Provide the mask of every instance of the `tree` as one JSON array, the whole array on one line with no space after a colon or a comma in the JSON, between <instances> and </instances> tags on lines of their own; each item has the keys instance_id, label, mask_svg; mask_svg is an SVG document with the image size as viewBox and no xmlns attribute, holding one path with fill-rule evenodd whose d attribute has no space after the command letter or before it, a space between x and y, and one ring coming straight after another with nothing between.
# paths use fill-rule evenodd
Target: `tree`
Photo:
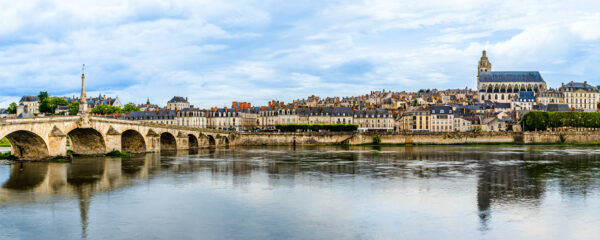
<instances>
[{"instance_id":1,"label":"tree","mask_svg":"<svg viewBox=\"0 0 600 240\"><path fill-rule=\"evenodd\" d=\"M40 99L39 111L43 113L50 113L50 114L54 113L54 112L58 106L67 106L69 102L65 99L60 97L48 97L47 92L41 92L38 96Z\"/></svg>"},{"instance_id":2,"label":"tree","mask_svg":"<svg viewBox=\"0 0 600 240\"><path fill-rule=\"evenodd\" d=\"M48 94L46 91L41 91L38 95L39 100L40 102L48 98L49 95Z\"/></svg>"},{"instance_id":3,"label":"tree","mask_svg":"<svg viewBox=\"0 0 600 240\"><path fill-rule=\"evenodd\" d=\"M69 105L69 104L67 100L61 97L50 97L49 100L50 106L54 109L59 106L65 106Z\"/></svg>"},{"instance_id":4,"label":"tree","mask_svg":"<svg viewBox=\"0 0 600 240\"><path fill-rule=\"evenodd\" d=\"M17 104L14 102L12 102L7 109L8 113L11 114L16 114L17 110Z\"/></svg>"},{"instance_id":5,"label":"tree","mask_svg":"<svg viewBox=\"0 0 600 240\"><path fill-rule=\"evenodd\" d=\"M92 109L91 112L92 113L97 114L108 115L106 114L121 113L122 111L122 109L118 107L109 105L98 105Z\"/></svg>"},{"instance_id":6,"label":"tree","mask_svg":"<svg viewBox=\"0 0 600 240\"><path fill-rule=\"evenodd\" d=\"M69 115L77 115L79 111L79 104L78 102L74 102L70 104L68 108L69 108Z\"/></svg>"},{"instance_id":7,"label":"tree","mask_svg":"<svg viewBox=\"0 0 600 240\"><path fill-rule=\"evenodd\" d=\"M142 109L134 104L135 103L130 102L130 103L125 104L122 111L126 113L139 111Z\"/></svg>"},{"instance_id":8,"label":"tree","mask_svg":"<svg viewBox=\"0 0 600 240\"><path fill-rule=\"evenodd\" d=\"M41 99L39 106L39 112L42 113L52 113L53 111L53 110L50 106L49 100L47 98L42 100Z\"/></svg>"}]
</instances>

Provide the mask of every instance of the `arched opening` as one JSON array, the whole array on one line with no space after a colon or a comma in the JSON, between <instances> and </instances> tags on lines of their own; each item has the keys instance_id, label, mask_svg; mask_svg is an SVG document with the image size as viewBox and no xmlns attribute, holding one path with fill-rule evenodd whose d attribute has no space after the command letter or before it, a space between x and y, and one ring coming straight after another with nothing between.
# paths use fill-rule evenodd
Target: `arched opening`
<instances>
[{"instance_id":1,"label":"arched opening","mask_svg":"<svg viewBox=\"0 0 600 240\"><path fill-rule=\"evenodd\" d=\"M167 132L165 132L161 134L160 139L160 146L161 150L175 150L177 149L175 137L171 134Z\"/></svg>"},{"instance_id":2,"label":"arched opening","mask_svg":"<svg viewBox=\"0 0 600 240\"><path fill-rule=\"evenodd\" d=\"M106 149L105 142L101 133L96 130L92 128L76 128L68 133L68 138L69 136L72 151L77 154L91 155L102 154L106 154Z\"/></svg>"},{"instance_id":3,"label":"arched opening","mask_svg":"<svg viewBox=\"0 0 600 240\"><path fill-rule=\"evenodd\" d=\"M197 149L198 147L199 146L197 137L191 134L188 134L188 139L189 149Z\"/></svg>"},{"instance_id":4,"label":"arched opening","mask_svg":"<svg viewBox=\"0 0 600 240\"><path fill-rule=\"evenodd\" d=\"M209 143L209 146L215 146L216 144L214 137L211 135L207 135Z\"/></svg>"},{"instance_id":5,"label":"arched opening","mask_svg":"<svg viewBox=\"0 0 600 240\"><path fill-rule=\"evenodd\" d=\"M229 141L228 137L223 137L223 141L225 146L229 146Z\"/></svg>"},{"instance_id":6,"label":"arched opening","mask_svg":"<svg viewBox=\"0 0 600 240\"><path fill-rule=\"evenodd\" d=\"M19 130L6 135L6 137L9 141L11 145L11 154L18 158L22 160L37 160L47 158L49 157L49 153L47 145L43 139L39 136L32 132L23 130Z\"/></svg>"},{"instance_id":7,"label":"arched opening","mask_svg":"<svg viewBox=\"0 0 600 240\"><path fill-rule=\"evenodd\" d=\"M146 146L145 141L142 135L138 132L134 130L127 130L122 133L121 138L121 150L124 152L136 153L145 152L146 150Z\"/></svg>"}]
</instances>

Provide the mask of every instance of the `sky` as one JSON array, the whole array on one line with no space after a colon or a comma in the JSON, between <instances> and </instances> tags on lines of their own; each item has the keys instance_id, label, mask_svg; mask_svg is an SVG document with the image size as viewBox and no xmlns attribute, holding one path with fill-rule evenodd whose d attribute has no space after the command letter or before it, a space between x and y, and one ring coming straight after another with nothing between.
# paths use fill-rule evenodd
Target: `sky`
<instances>
[{"instance_id":1,"label":"sky","mask_svg":"<svg viewBox=\"0 0 600 240\"><path fill-rule=\"evenodd\" d=\"M233 101L249 101L255 105L265 105L270 100L289 101L315 94L322 97L363 95L373 90L412 91L421 89L476 88L477 63L482 50L487 50L493 70L539 70L549 87L559 87L561 82L578 81L600 85L600 20L600 1L467 0L363 1L303 1L160 0L37 1L33 0L0 0L0 108L25 95L34 95L43 90L55 96L79 96L82 64L86 65L86 88L89 97L101 94L118 97L123 102L143 103L147 99L161 106L174 96L185 96L196 107L228 106Z\"/></svg>"}]
</instances>

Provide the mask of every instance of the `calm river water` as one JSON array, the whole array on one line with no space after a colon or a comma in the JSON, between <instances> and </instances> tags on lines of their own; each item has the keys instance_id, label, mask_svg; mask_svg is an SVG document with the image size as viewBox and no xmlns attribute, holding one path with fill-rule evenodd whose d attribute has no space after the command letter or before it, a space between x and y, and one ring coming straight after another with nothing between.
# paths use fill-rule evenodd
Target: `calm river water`
<instances>
[{"instance_id":1,"label":"calm river water","mask_svg":"<svg viewBox=\"0 0 600 240\"><path fill-rule=\"evenodd\" d=\"M184 152L140 155L132 158L75 158L72 163L17 163L0 165L0 239L336 239L598 239L600 232L600 149L581 147L435 147L273 147L218 149L202 149L196 152Z\"/></svg>"}]
</instances>

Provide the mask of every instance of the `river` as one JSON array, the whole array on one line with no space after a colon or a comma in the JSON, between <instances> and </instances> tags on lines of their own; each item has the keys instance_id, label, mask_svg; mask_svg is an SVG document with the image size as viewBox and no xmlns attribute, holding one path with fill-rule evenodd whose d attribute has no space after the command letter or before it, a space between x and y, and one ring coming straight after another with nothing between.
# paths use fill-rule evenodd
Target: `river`
<instances>
[{"instance_id":1,"label":"river","mask_svg":"<svg viewBox=\"0 0 600 240\"><path fill-rule=\"evenodd\" d=\"M389 147L239 147L228 149L203 149L196 151L138 155L130 158L80 157L69 163L30 162L0 165L0 239L336 239L594 239L600 235L600 149L589 147L493 146L477 147L455 146Z\"/></svg>"}]
</instances>

